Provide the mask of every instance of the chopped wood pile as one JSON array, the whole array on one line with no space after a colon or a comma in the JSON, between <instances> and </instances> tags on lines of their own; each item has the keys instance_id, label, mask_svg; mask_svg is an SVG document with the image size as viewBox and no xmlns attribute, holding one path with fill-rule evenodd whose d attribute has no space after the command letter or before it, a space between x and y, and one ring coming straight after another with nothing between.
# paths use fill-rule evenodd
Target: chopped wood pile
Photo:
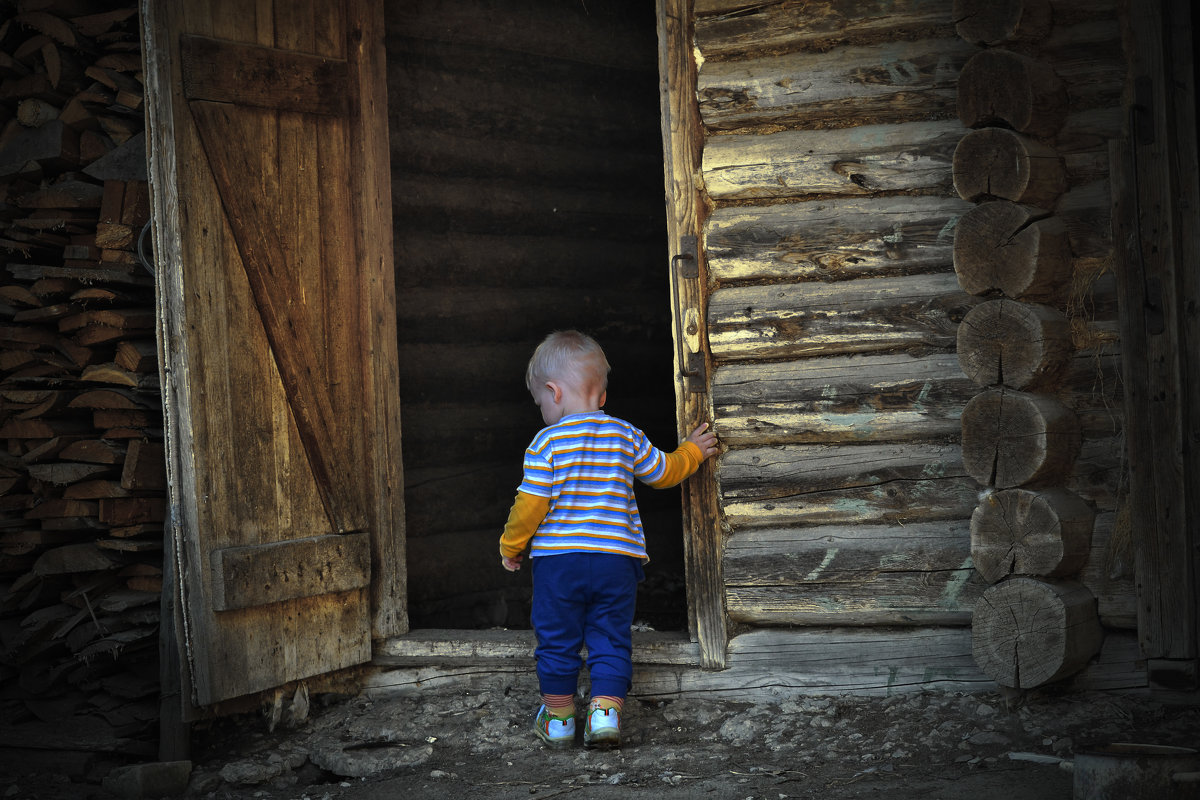
<instances>
[{"instance_id":1,"label":"chopped wood pile","mask_svg":"<svg viewBox=\"0 0 1200 800\"><path fill-rule=\"evenodd\" d=\"M162 535L165 506L165 470L156 342L152 261L139 253L148 219L139 20L135 3L88 0L0 0L0 333L0 649L0 746L153 755L157 736L159 603L162 589Z\"/></svg>"}]
</instances>

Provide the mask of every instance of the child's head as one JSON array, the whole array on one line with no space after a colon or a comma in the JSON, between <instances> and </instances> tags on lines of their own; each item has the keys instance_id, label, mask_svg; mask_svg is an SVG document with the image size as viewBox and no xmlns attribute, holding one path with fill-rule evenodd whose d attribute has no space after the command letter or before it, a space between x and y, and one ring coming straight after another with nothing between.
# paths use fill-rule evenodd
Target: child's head
<instances>
[{"instance_id":1,"label":"child's head","mask_svg":"<svg viewBox=\"0 0 1200 800\"><path fill-rule=\"evenodd\" d=\"M530 392L534 393L548 381L565 384L580 392L591 390L602 392L606 390L610 366L600 345L592 338L576 330L556 331L546 337L536 349L527 367L526 384Z\"/></svg>"}]
</instances>

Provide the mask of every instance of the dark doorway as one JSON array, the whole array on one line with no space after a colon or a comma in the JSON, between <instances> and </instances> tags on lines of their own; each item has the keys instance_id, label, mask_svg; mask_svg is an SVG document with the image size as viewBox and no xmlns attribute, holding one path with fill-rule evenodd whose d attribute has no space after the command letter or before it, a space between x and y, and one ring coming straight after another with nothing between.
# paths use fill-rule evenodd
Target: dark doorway
<instances>
[{"instance_id":1,"label":"dark doorway","mask_svg":"<svg viewBox=\"0 0 1200 800\"><path fill-rule=\"evenodd\" d=\"M607 412L639 424L663 450L675 446L674 393L654 6L642 0L416 0L387 6L387 49L410 615L412 628L528 628L529 570L511 575L500 568L497 541L520 478L522 452L542 422L524 386L524 367L537 342L552 329L579 328L603 344L612 365ZM658 630L687 626L679 491L638 493L652 559L639 601L639 619Z\"/></svg>"}]
</instances>

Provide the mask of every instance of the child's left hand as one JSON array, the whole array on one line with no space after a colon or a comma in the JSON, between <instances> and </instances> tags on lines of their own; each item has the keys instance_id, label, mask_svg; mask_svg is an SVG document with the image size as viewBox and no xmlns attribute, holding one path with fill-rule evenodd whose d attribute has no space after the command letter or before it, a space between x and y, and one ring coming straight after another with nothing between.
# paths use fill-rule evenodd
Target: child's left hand
<instances>
[{"instance_id":1,"label":"child's left hand","mask_svg":"<svg viewBox=\"0 0 1200 800\"><path fill-rule=\"evenodd\" d=\"M717 439L716 435L709 428L709 423L705 422L692 431L685 439L695 444L699 447L702 454L702 458L706 459L718 453L719 449L716 445Z\"/></svg>"},{"instance_id":2,"label":"child's left hand","mask_svg":"<svg viewBox=\"0 0 1200 800\"><path fill-rule=\"evenodd\" d=\"M513 572L518 571L521 567L521 561L523 557L522 555L518 555L511 558L507 557L502 557L502 566L508 571Z\"/></svg>"}]
</instances>

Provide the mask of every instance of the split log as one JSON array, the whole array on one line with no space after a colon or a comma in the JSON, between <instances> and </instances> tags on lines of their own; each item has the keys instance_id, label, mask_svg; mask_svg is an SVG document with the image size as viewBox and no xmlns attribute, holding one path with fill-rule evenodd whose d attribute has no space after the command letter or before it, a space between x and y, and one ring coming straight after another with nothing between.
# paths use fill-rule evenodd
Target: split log
<instances>
[{"instance_id":1,"label":"split log","mask_svg":"<svg viewBox=\"0 0 1200 800\"><path fill-rule=\"evenodd\" d=\"M123 488L131 490L160 490L166 488L165 446L160 442L151 442L140 440L135 440L130 442L121 477L120 484Z\"/></svg>"},{"instance_id":2,"label":"split log","mask_svg":"<svg viewBox=\"0 0 1200 800\"><path fill-rule=\"evenodd\" d=\"M1071 262L1063 221L1038 209L1005 201L991 201L978 206L962 217L955 229L954 246L954 268L963 290L975 296L998 290L1011 299L1046 300L1059 295L1070 278Z\"/></svg>"},{"instance_id":3,"label":"split log","mask_svg":"<svg viewBox=\"0 0 1200 800\"><path fill-rule=\"evenodd\" d=\"M1015 391L1002 388L983 392L970 400L962 412L962 464L967 473L982 485L1004 489L1020 486L1032 487L1061 482L1069 475L1080 448L1079 422L1075 414L1052 397Z\"/></svg>"},{"instance_id":4,"label":"split log","mask_svg":"<svg viewBox=\"0 0 1200 800\"><path fill-rule=\"evenodd\" d=\"M1055 583L1028 577L1014 577L988 588L975 606L972 630L972 650L974 658L982 671L1002 686L1027 689L1037 687L1066 677L1082 669L1100 649L1103 635L1097 614L1095 597L1084 587L1073 582Z\"/></svg>"},{"instance_id":5,"label":"split log","mask_svg":"<svg viewBox=\"0 0 1200 800\"><path fill-rule=\"evenodd\" d=\"M993 48L978 52L967 61L958 77L957 117L968 127L975 128L998 124L1006 125L1019 132L1042 138L1053 136L1063 124L1069 103L1066 86L1048 63L1011 51Z\"/></svg>"},{"instance_id":6,"label":"split log","mask_svg":"<svg viewBox=\"0 0 1200 800\"><path fill-rule=\"evenodd\" d=\"M1014 574L1045 577L1068 577L1078 572L1088 558L1095 514L1094 510L1079 496L1064 489L1055 488L1037 492L1021 489L1012 489L987 493L971 516L971 553L975 568L990 584Z\"/></svg>"},{"instance_id":7,"label":"split log","mask_svg":"<svg viewBox=\"0 0 1200 800\"><path fill-rule=\"evenodd\" d=\"M968 311L958 328L957 343L958 360L964 374L980 386L1003 385L1014 389L1034 391L1048 386L1060 376L1073 351L1070 323L1063 313L1047 306L1002 299L980 304Z\"/></svg>"},{"instance_id":8,"label":"split log","mask_svg":"<svg viewBox=\"0 0 1200 800\"><path fill-rule=\"evenodd\" d=\"M1062 159L1052 147L1005 128L983 128L972 131L963 137L956 147L953 158L953 177L955 189L963 199L974 202L994 198L1049 209L1066 189L1067 180Z\"/></svg>"},{"instance_id":9,"label":"split log","mask_svg":"<svg viewBox=\"0 0 1200 800\"><path fill-rule=\"evenodd\" d=\"M990 46L1010 42L1029 42L1044 38L1051 29L1052 13L1050 0L955 0L953 11L957 32L964 40L976 44Z\"/></svg>"},{"instance_id":10,"label":"split log","mask_svg":"<svg viewBox=\"0 0 1200 800\"><path fill-rule=\"evenodd\" d=\"M93 542L65 545L48 551L38 558L34 566L34 573L43 576L87 572L105 571L118 569L126 563L123 559L101 549Z\"/></svg>"},{"instance_id":11,"label":"split log","mask_svg":"<svg viewBox=\"0 0 1200 800\"><path fill-rule=\"evenodd\" d=\"M12 176L22 172L28 162L36 162L47 169L68 169L77 168L79 164L79 134L57 119L39 127L26 129L5 144L0 162L0 177Z\"/></svg>"}]
</instances>

